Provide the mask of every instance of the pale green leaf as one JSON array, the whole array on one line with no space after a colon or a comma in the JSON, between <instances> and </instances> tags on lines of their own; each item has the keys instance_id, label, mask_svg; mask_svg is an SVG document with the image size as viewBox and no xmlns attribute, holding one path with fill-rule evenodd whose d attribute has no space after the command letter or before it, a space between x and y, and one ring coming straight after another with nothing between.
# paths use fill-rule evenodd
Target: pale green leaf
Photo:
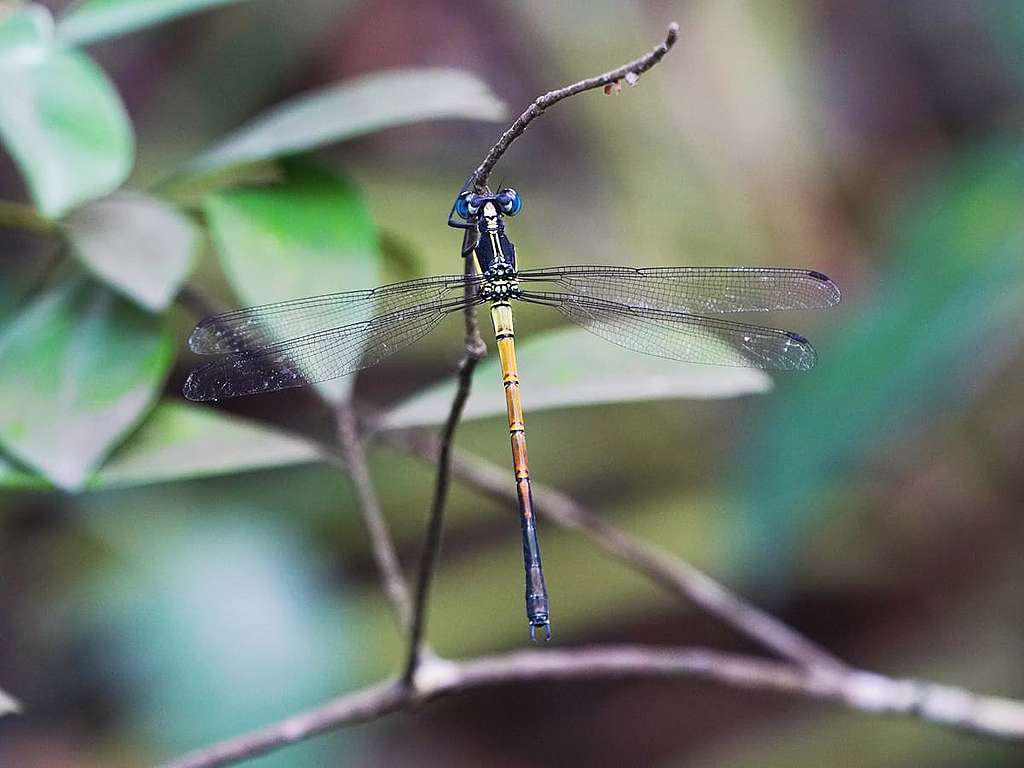
<instances>
[{"instance_id":1,"label":"pale green leaf","mask_svg":"<svg viewBox=\"0 0 1024 768\"><path fill-rule=\"evenodd\" d=\"M50 487L48 482L39 475L31 474L20 469L0 455L0 488L11 489L37 489Z\"/></svg>"},{"instance_id":2,"label":"pale green leaf","mask_svg":"<svg viewBox=\"0 0 1024 768\"><path fill-rule=\"evenodd\" d=\"M230 284L244 304L251 305L334 292L371 288L378 283L378 251L375 227L361 198L350 182L307 164L288 164L285 181L269 187L235 190L208 197L204 207L212 236ZM353 376L318 385L327 396L342 397L350 390Z\"/></svg>"},{"instance_id":3,"label":"pale green leaf","mask_svg":"<svg viewBox=\"0 0 1024 768\"><path fill-rule=\"evenodd\" d=\"M38 5L32 5L5 16L0 8L0 73L6 73L39 65L48 57L53 38L53 17L47 9Z\"/></svg>"},{"instance_id":4,"label":"pale green leaf","mask_svg":"<svg viewBox=\"0 0 1024 768\"><path fill-rule=\"evenodd\" d=\"M126 433L142 418L159 390L170 365L174 343L165 320L144 312L105 288L82 278L67 282L40 296L6 327L0 337L0 442L9 454L45 475L54 485L71 490L81 489L95 468Z\"/></svg>"},{"instance_id":5,"label":"pale green leaf","mask_svg":"<svg viewBox=\"0 0 1024 768\"><path fill-rule=\"evenodd\" d=\"M58 38L64 45L77 46L87 45L168 21L178 17L218 6L239 2L241 0L82 0L71 7L61 18L57 27Z\"/></svg>"},{"instance_id":6,"label":"pale green leaf","mask_svg":"<svg viewBox=\"0 0 1024 768\"><path fill-rule=\"evenodd\" d=\"M121 184L131 169L134 155L134 138L131 124L118 94L105 74L90 58L76 51L57 51L35 66L24 67L3 74L3 85L0 89L0 138L17 165L36 205L45 216L58 216L84 202L109 193Z\"/></svg>"},{"instance_id":7,"label":"pale green leaf","mask_svg":"<svg viewBox=\"0 0 1024 768\"><path fill-rule=\"evenodd\" d=\"M199 231L186 216L160 200L136 192L120 192L77 209L66 218L67 235L73 251L92 273L149 311L161 311L169 305L188 276L194 264L197 249L201 242Z\"/></svg>"},{"instance_id":8,"label":"pale green leaf","mask_svg":"<svg viewBox=\"0 0 1024 768\"><path fill-rule=\"evenodd\" d=\"M380 72L325 87L290 100L259 117L194 160L186 170L205 172L228 166L294 154L384 129L431 119L456 118L483 120L501 120L505 114L505 106L480 79L466 72L450 69L412 69Z\"/></svg>"},{"instance_id":9,"label":"pale green leaf","mask_svg":"<svg viewBox=\"0 0 1024 768\"><path fill-rule=\"evenodd\" d=\"M166 401L157 406L140 428L115 453L93 478L92 487L121 487L240 472L312 462L322 458L319 449L309 441L254 422L209 408L195 407L176 402Z\"/></svg>"},{"instance_id":10,"label":"pale green leaf","mask_svg":"<svg viewBox=\"0 0 1024 768\"><path fill-rule=\"evenodd\" d=\"M10 714L19 714L22 710L20 703L18 701L2 690L0 690L0 717Z\"/></svg>"},{"instance_id":11,"label":"pale green leaf","mask_svg":"<svg viewBox=\"0 0 1024 768\"><path fill-rule=\"evenodd\" d=\"M580 328L568 327L517 343L523 402L527 412L604 403L685 398L696 399L726 398L769 391L772 381L762 370L688 364L635 353L607 342ZM401 428L441 423L447 416L456 383L451 379L411 398L388 413L383 422L384 428ZM506 405L498 359L493 355L479 365L474 375L472 391L463 414L468 419L505 414Z\"/></svg>"}]
</instances>

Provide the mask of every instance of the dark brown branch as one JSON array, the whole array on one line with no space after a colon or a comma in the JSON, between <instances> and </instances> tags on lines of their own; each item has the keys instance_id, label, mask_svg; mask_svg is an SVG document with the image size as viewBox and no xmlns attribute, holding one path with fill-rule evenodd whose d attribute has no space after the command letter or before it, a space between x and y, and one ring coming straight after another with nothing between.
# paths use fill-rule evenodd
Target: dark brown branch
<instances>
[{"instance_id":1,"label":"dark brown branch","mask_svg":"<svg viewBox=\"0 0 1024 768\"><path fill-rule=\"evenodd\" d=\"M843 664L839 659L777 619L749 603L688 563L649 544L640 541L614 526L576 500L552 487L534 483L534 504L540 513L562 526L579 530L595 545L673 594L694 604L779 656L804 667L843 668ZM452 470L455 476L468 485L502 502L515 501L515 490L509 488L504 472L498 467L477 457L455 451L452 460ZM379 439L431 461L436 461L438 447L435 439L426 432L410 432L379 434Z\"/></svg>"},{"instance_id":2,"label":"dark brown branch","mask_svg":"<svg viewBox=\"0 0 1024 768\"><path fill-rule=\"evenodd\" d=\"M473 373L479 361L486 353L486 347L479 333L475 304L468 302L464 313L465 325L465 352L459 366L457 390L438 444L435 489L422 552L415 593L406 662L402 676L403 684L411 686L421 660L429 591L441 545L444 512L451 478L450 456L455 432L471 389ZM467 278L475 274L475 258L466 258L464 269ZM475 288L468 279L465 288L467 299L471 298Z\"/></svg>"},{"instance_id":3,"label":"dark brown branch","mask_svg":"<svg viewBox=\"0 0 1024 768\"><path fill-rule=\"evenodd\" d=\"M654 648L638 646L605 646L559 650L527 650L457 662L434 658L425 662L411 685L389 681L338 698L322 706L164 764L163 768L215 768L264 754L325 731L374 720L386 714L418 704L423 701L491 686L528 682L636 678L698 678L737 688L794 695L831 702L865 713L909 716L938 725L1005 739L1024 740L1024 702L975 694L969 691L922 681L894 679L861 670L808 669L763 659L700 648Z\"/></svg>"},{"instance_id":4,"label":"dark brown branch","mask_svg":"<svg viewBox=\"0 0 1024 768\"><path fill-rule=\"evenodd\" d=\"M411 604L408 585L403 575L393 541L381 511L379 501L369 473L364 449L358 433L355 412L350 402L344 401L334 406L334 414L339 451L352 481L361 513L369 535L373 556L384 591L392 607L397 623L402 630L408 629L411 618Z\"/></svg>"},{"instance_id":5,"label":"dark brown branch","mask_svg":"<svg viewBox=\"0 0 1024 768\"><path fill-rule=\"evenodd\" d=\"M500 137L474 172L470 180L470 185L479 191L483 190L496 163L515 140L522 135L531 122L541 115L544 111L560 101L583 92L608 85L615 84L624 79L634 84L639 76L657 64L677 41L679 26L673 22L668 27L665 40L649 52L637 59L600 75L579 81L566 87L551 91L537 98L527 108Z\"/></svg>"}]
</instances>

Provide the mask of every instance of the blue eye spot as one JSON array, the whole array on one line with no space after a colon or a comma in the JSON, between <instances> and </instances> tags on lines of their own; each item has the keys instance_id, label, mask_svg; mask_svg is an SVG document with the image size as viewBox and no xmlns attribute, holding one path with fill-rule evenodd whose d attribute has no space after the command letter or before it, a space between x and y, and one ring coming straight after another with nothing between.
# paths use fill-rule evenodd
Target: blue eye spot
<instances>
[{"instance_id":1,"label":"blue eye spot","mask_svg":"<svg viewBox=\"0 0 1024 768\"><path fill-rule=\"evenodd\" d=\"M476 215L487 198L471 192L467 197L468 212L472 215Z\"/></svg>"},{"instance_id":2,"label":"blue eye spot","mask_svg":"<svg viewBox=\"0 0 1024 768\"><path fill-rule=\"evenodd\" d=\"M497 197L504 213L510 216L514 216L522 209L522 199L514 189L506 189Z\"/></svg>"},{"instance_id":3,"label":"blue eye spot","mask_svg":"<svg viewBox=\"0 0 1024 768\"><path fill-rule=\"evenodd\" d=\"M455 210L458 216L463 219L468 219L469 214L467 196L461 195L455 200Z\"/></svg>"}]
</instances>

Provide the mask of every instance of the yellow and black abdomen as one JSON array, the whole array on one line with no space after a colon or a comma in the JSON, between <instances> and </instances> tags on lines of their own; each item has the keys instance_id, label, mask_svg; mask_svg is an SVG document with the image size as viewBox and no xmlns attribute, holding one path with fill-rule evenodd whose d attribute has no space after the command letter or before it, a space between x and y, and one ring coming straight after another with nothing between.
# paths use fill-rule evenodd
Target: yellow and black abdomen
<instances>
[{"instance_id":1,"label":"yellow and black abdomen","mask_svg":"<svg viewBox=\"0 0 1024 768\"><path fill-rule=\"evenodd\" d=\"M500 361L507 408L510 438L517 489L522 530L524 563L526 578L526 597L527 613L533 637L534 627L543 626L550 637L547 594L543 574L534 513L528 463L524 421L514 340L514 331L511 306L506 299L494 301L491 310L491 314Z\"/></svg>"}]
</instances>

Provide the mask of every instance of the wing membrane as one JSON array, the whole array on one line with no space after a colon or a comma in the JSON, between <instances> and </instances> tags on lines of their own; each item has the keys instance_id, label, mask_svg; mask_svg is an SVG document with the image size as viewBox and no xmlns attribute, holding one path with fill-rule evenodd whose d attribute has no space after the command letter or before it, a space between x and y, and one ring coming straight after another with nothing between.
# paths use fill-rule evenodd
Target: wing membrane
<instances>
[{"instance_id":1,"label":"wing membrane","mask_svg":"<svg viewBox=\"0 0 1024 768\"><path fill-rule=\"evenodd\" d=\"M839 303L839 289L827 276L815 271L800 269L749 267L687 267L639 268L620 266L565 266L522 271L518 277L523 283L551 282L569 294L643 308L690 313L702 315L724 313L825 308Z\"/></svg>"},{"instance_id":2,"label":"wing membrane","mask_svg":"<svg viewBox=\"0 0 1024 768\"><path fill-rule=\"evenodd\" d=\"M230 311L204 319L195 328L189 338L189 347L198 354L218 354L251 350L271 345L277 341L310 335L336 328L367 322L378 316L399 312L427 303L454 297L463 292L468 281L463 274L423 278L367 290L338 293L286 301ZM468 278L470 285L479 284L481 277Z\"/></svg>"},{"instance_id":3,"label":"wing membrane","mask_svg":"<svg viewBox=\"0 0 1024 768\"><path fill-rule=\"evenodd\" d=\"M446 300L437 299L409 309L402 309L372 319L314 333L258 348L233 352L193 370L186 382L183 394L190 400L214 400L283 389L337 378L371 366L411 344L429 332L447 315L464 308L467 303L479 303L479 299L460 297Z\"/></svg>"},{"instance_id":4,"label":"wing membrane","mask_svg":"<svg viewBox=\"0 0 1024 768\"><path fill-rule=\"evenodd\" d=\"M804 370L812 368L816 361L815 350L805 338L789 331L767 328L710 317L632 306L596 299L567 294L538 292L522 292L523 300L556 308L571 320L598 336L625 348L650 355L686 362L783 370Z\"/></svg>"}]
</instances>

